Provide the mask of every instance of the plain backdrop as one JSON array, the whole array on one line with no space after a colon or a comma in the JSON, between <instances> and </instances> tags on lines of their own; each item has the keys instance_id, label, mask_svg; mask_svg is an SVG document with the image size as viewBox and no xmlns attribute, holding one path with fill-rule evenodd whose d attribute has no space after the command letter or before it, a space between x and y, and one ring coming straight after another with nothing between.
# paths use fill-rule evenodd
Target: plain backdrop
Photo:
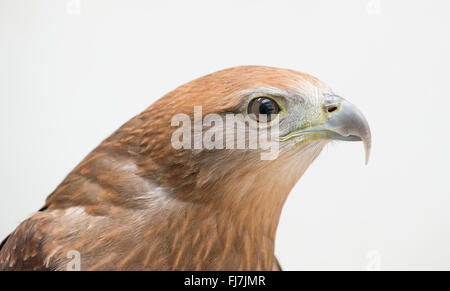
<instances>
[{"instance_id":1,"label":"plain backdrop","mask_svg":"<svg viewBox=\"0 0 450 291\"><path fill-rule=\"evenodd\" d=\"M0 238L4 237L29 215L41 207L46 197L85 155L122 124L172 89L202 75L232 66L253 64L290 68L312 74L329 84L336 92L359 107L370 123L373 136L373 150L369 166L365 165L362 143L337 143L327 147L294 188L284 208L277 235L276 253L285 270L362 270L371 269L394 270L450 269L450 194L449 155L450 1L373 0L235 1L205 1L17 0L0 0Z\"/></svg>"}]
</instances>

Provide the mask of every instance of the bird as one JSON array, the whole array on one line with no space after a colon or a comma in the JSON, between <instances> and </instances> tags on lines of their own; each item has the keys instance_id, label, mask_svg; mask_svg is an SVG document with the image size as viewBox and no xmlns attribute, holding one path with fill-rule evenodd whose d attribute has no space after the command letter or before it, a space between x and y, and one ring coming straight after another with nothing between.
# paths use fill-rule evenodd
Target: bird
<instances>
[{"instance_id":1,"label":"bird","mask_svg":"<svg viewBox=\"0 0 450 291\"><path fill-rule=\"evenodd\" d=\"M282 270L275 255L275 241L277 228L284 203L292 189L327 144L336 141L363 141L367 164L371 147L371 133L367 120L356 106L333 92L329 86L312 75L294 70L264 66L249 65L228 68L197 78L167 93L142 112L128 121L103 141L76 166L47 198L43 207L21 223L0 245L0 270L67 270L74 265L74 258L78 258L77 269L85 270ZM179 115L195 119L194 110L196 106L201 108L201 116L225 117L231 114L242 116L232 127L248 133L264 129L278 133L276 139L269 141L278 145L276 157L263 159L261 155L269 149L260 147L253 148L192 146L192 140L186 142L187 147L173 147L174 133L182 127L173 126L173 117ZM224 128L214 128L213 123L203 122L201 135L206 127L214 132L214 143L226 140L236 141L236 135L223 134ZM186 127L192 138L199 135L194 133L195 121L191 127Z\"/></svg>"}]
</instances>

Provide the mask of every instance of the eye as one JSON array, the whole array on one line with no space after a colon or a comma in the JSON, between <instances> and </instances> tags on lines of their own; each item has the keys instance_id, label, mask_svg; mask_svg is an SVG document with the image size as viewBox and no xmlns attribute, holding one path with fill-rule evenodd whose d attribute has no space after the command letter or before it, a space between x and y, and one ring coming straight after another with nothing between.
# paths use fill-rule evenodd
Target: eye
<instances>
[{"instance_id":1,"label":"eye","mask_svg":"<svg viewBox=\"0 0 450 291\"><path fill-rule=\"evenodd\" d=\"M265 115L267 119L263 121L270 122L271 120L273 115L279 114L280 110L281 111L279 106L277 102L276 102L272 99L268 97L259 97L253 99L249 102L247 110L250 117L258 122L260 121L260 117L261 115Z\"/></svg>"}]
</instances>

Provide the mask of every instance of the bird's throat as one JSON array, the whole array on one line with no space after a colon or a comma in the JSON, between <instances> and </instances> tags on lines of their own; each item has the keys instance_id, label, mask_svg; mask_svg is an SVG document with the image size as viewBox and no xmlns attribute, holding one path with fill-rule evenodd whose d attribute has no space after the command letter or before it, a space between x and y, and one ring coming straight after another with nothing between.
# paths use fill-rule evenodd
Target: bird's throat
<instances>
[{"instance_id":1,"label":"bird's throat","mask_svg":"<svg viewBox=\"0 0 450 291\"><path fill-rule=\"evenodd\" d=\"M184 259L176 260L175 268L186 269L221 270L272 270L276 263L274 253L276 231L283 206L291 190L318 154L322 148L316 148L313 155L307 154L308 159L300 160L290 156L283 157L266 165L261 166L256 172L254 168L244 166L223 178L214 188L195 189L203 195L213 196L214 199L189 203L174 215L177 234L181 228L185 230L182 240L175 237L191 247L182 249L174 248L181 252L176 256Z\"/></svg>"}]
</instances>

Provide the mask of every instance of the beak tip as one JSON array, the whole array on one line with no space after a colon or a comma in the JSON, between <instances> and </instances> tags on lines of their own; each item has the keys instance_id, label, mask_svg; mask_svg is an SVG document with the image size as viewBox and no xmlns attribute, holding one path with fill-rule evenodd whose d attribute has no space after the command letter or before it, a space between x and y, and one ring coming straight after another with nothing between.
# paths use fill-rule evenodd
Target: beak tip
<instances>
[{"instance_id":1,"label":"beak tip","mask_svg":"<svg viewBox=\"0 0 450 291\"><path fill-rule=\"evenodd\" d=\"M367 139L363 141L364 145L365 153L365 165L367 166L369 161L371 148L371 138Z\"/></svg>"}]
</instances>

